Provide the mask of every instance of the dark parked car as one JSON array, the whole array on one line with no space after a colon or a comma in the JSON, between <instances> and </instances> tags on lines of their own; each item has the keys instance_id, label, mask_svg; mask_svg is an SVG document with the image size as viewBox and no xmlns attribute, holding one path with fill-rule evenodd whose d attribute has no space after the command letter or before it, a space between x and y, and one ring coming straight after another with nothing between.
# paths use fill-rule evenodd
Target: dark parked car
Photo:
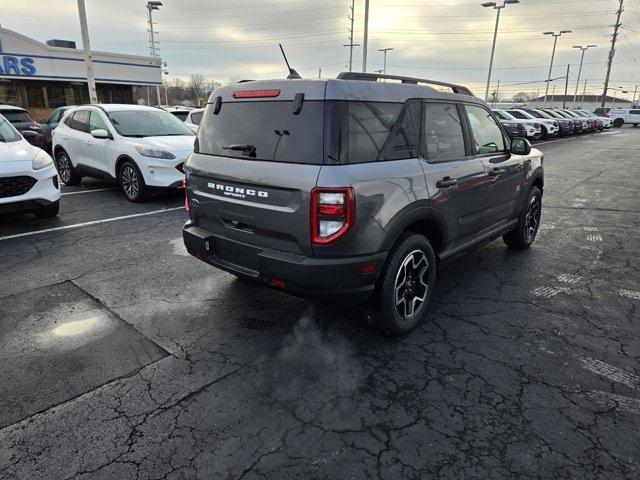
<instances>
[{"instance_id":1,"label":"dark parked car","mask_svg":"<svg viewBox=\"0 0 640 480\"><path fill-rule=\"evenodd\" d=\"M185 202L190 218L183 228L184 244L192 256L231 273L298 296L322 299L343 305L366 302L367 319L386 333L405 334L425 318L438 271L449 259L501 237L510 248L526 249L534 242L540 221L543 186L543 155L522 138L510 139L485 102L461 86L413 78L349 72L329 80L272 80L230 85L216 89L209 98L192 155L185 164Z\"/></svg>"},{"instance_id":2,"label":"dark parked car","mask_svg":"<svg viewBox=\"0 0 640 480\"><path fill-rule=\"evenodd\" d=\"M563 112L553 109L544 109L543 111L547 113L551 116L559 120L564 119L573 122L574 126L574 134L584 133L585 131L586 122L583 122L579 119L573 117Z\"/></svg>"},{"instance_id":3,"label":"dark parked car","mask_svg":"<svg viewBox=\"0 0 640 480\"><path fill-rule=\"evenodd\" d=\"M46 140L41 126L32 117L27 110L18 107L7 105L0 105L0 112L22 135L26 131L34 131L37 135L24 135L25 139L35 146L46 149Z\"/></svg>"},{"instance_id":4,"label":"dark parked car","mask_svg":"<svg viewBox=\"0 0 640 480\"><path fill-rule=\"evenodd\" d=\"M47 119L41 122L41 126L46 142L46 147L47 151L51 152L51 138L52 132L57 126L66 111L75 107L76 106L64 106L56 109L51 113Z\"/></svg>"}]
</instances>

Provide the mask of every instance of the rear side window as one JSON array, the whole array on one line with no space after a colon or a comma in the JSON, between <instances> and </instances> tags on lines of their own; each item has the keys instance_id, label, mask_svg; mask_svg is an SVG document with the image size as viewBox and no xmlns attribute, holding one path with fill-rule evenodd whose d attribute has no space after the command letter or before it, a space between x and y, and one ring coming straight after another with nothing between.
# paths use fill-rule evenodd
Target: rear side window
<instances>
[{"instance_id":1,"label":"rear side window","mask_svg":"<svg viewBox=\"0 0 640 480\"><path fill-rule=\"evenodd\" d=\"M475 143L477 153L481 155L499 152L505 150L504 138L501 130L489 111L479 106L465 105L471 129Z\"/></svg>"},{"instance_id":2,"label":"rear side window","mask_svg":"<svg viewBox=\"0 0 640 480\"><path fill-rule=\"evenodd\" d=\"M207 106L205 119L200 126L198 138L199 153L244 159L294 163L323 164L323 135L324 101L305 101L299 114L294 116L293 101L240 101L223 103L218 114L214 114L212 105Z\"/></svg>"},{"instance_id":3,"label":"rear side window","mask_svg":"<svg viewBox=\"0 0 640 480\"><path fill-rule=\"evenodd\" d=\"M424 107L423 148L426 159L431 162L437 162L463 158L466 157L464 136L461 122L456 105L447 103L426 103Z\"/></svg>"},{"instance_id":4,"label":"rear side window","mask_svg":"<svg viewBox=\"0 0 640 480\"><path fill-rule=\"evenodd\" d=\"M377 160L388 137L403 107L404 104L367 102L348 102L348 163L363 163Z\"/></svg>"},{"instance_id":5,"label":"rear side window","mask_svg":"<svg viewBox=\"0 0 640 480\"><path fill-rule=\"evenodd\" d=\"M639 115L640 114L640 110L631 110L630 109L629 114L635 115Z\"/></svg>"}]
</instances>

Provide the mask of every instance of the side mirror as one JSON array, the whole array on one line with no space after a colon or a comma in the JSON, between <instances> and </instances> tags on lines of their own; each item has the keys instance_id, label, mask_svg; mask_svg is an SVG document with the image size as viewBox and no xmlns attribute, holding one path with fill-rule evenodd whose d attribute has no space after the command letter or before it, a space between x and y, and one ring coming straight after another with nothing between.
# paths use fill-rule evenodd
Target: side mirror
<instances>
[{"instance_id":1,"label":"side mirror","mask_svg":"<svg viewBox=\"0 0 640 480\"><path fill-rule=\"evenodd\" d=\"M21 132L23 137L26 139L34 139L38 137L38 133L32 130L25 130Z\"/></svg>"},{"instance_id":2,"label":"side mirror","mask_svg":"<svg viewBox=\"0 0 640 480\"><path fill-rule=\"evenodd\" d=\"M532 147L530 143L527 139L523 138L516 138L512 140L511 147L511 153L517 155L528 155L531 153Z\"/></svg>"},{"instance_id":3,"label":"side mirror","mask_svg":"<svg viewBox=\"0 0 640 480\"><path fill-rule=\"evenodd\" d=\"M91 131L91 135L95 138L100 139L106 139L111 138L111 137L108 131L104 129L98 129Z\"/></svg>"}]
</instances>

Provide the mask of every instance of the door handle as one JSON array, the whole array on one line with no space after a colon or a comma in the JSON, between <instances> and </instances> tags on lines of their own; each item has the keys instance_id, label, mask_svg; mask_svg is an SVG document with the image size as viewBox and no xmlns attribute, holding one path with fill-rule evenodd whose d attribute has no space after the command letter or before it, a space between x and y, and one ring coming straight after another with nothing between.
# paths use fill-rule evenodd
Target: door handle
<instances>
[{"instance_id":1,"label":"door handle","mask_svg":"<svg viewBox=\"0 0 640 480\"><path fill-rule=\"evenodd\" d=\"M70 139L69 138L69 136L67 135L63 135L63 137L62 138L66 140Z\"/></svg>"},{"instance_id":2,"label":"door handle","mask_svg":"<svg viewBox=\"0 0 640 480\"><path fill-rule=\"evenodd\" d=\"M86 139L85 144L90 145L92 145L92 142L88 140L87 141Z\"/></svg>"},{"instance_id":3,"label":"door handle","mask_svg":"<svg viewBox=\"0 0 640 480\"><path fill-rule=\"evenodd\" d=\"M495 168L488 171L488 174L495 177L499 177L504 171L503 169L499 169Z\"/></svg>"},{"instance_id":4,"label":"door handle","mask_svg":"<svg viewBox=\"0 0 640 480\"><path fill-rule=\"evenodd\" d=\"M436 182L436 187L439 188L448 188L457 185L458 182L457 179L447 176L442 179Z\"/></svg>"}]
</instances>

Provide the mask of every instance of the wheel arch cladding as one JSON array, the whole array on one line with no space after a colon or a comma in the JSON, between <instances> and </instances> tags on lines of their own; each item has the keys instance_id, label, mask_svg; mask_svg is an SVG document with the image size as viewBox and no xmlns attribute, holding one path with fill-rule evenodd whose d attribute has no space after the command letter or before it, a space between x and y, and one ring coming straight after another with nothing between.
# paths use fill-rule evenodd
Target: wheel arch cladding
<instances>
[{"instance_id":1,"label":"wheel arch cladding","mask_svg":"<svg viewBox=\"0 0 640 480\"><path fill-rule=\"evenodd\" d=\"M124 155L120 155L116 161L115 168L115 178L118 178L120 170L122 164L128 161L134 164L139 171L141 169L140 168L137 164L132 158L127 155L123 154Z\"/></svg>"},{"instance_id":2,"label":"wheel arch cladding","mask_svg":"<svg viewBox=\"0 0 640 480\"><path fill-rule=\"evenodd\" d=\"M385 249L390 249L400 236L406 232L411 232L423 235L429 240L436 255L444 249L448 242L446 226L443 219L438 218L431 209L425 207L417 209L402 215L402 221L399 221L391 230L385 243Z\"/></svg>"},{"instance_id":3,"label":"wheel arch cladding","mask_svg":"<svg viewBox=\"0 0 640 480\"><path fill-rule=\"evenodd\" d=\"M532 186L536 187L541 191L539 192L543 193L544 181L542 177L537 177L534 181L532 185Z\"/></svg>"},{"instance_id":4,"label":"wheel arch cladding","mask_svg":"<svg viewBox=\"0 0 640 480\"><path fill-rule=\"evenodd\" d=\"M66 153L68 157L68 154L64 148L60 145L56 145L53 152L54 156L55 159L61 151Z\"/></svg>"}]
</instances>

